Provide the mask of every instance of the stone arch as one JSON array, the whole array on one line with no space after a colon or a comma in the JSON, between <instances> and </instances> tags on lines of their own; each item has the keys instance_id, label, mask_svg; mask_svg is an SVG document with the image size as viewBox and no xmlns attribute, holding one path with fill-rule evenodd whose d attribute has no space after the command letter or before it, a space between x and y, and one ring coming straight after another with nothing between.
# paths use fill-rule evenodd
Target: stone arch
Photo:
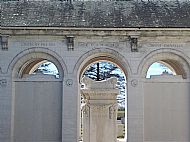
<instances>
[{"instance_id":1,"label":"stone arch","mask_svg":"<svg viewBox=\"0 0 190 142\"><path fill-rule=\"evenodd\" d=\"M42 135L46 139L55 139L60 142L63 138L61 134L62 132L62 110L63 104L62 100L63 96L63 81L64 73L67 73L67 69L65 64L60 56L55 52L45 48L31 48L23 51L16 55L13 59L8 68L8 73L12 74L12 86L14 86L12 90L12 105L11 130L12 128L11 134L13 137L14 141L22 141L27 138L22 136L22 132L24 132L25 127L29 127L32 129L30 132L26 131L26 135L29 142L35 137L37 142L41 141ZM31 75L25 77L24 74L30 74L31 70L35 69L37 64L43 63L43 61L49 61L53 63L57 68L59 72L59 80L53 76L47 76L43 74L39 74ZM23 118L23 125L17 121L23 116L27 116L33 119ZM51 136L42 134L42 129L47 130L46 133L51 134ZM47 119L48 115L57 116L56 118L48 118L48 122ZM29 110L36 110L35 106L38 107L39 111L28 111ZM38 115L41 119L36 119ZM28 95L25 94L28 90ZM19 104L20 101L24 103ZM24 110L20 111L22 107ZM29 113L26 115L27 112ZM34 118L31 117L34 116ZM52 132L55 131L55 133Z\"/></svg>"},{"instance_id":2,"label":"stone arch","mask_svg":"<svg viewBox=\"0 0 190 142\"><path fill-rule=\"evenodd\" d=\"M141 74L142 77L145 77L149 67L151 67L149 66L155 62L160 61L163 63L164 63L174 70L177 75L183 75L181 76L185 79L190 77L190 71L189 62L189 58L181 52L173 49L157 49L159 50L155 50L146 55L142 61L141 62L138 68L138 73Z\"/></svg>"},{"instance_id":3,"label":"stone arch","mask_svg":"<svg viewBox=\"0 0 190 142\"><path fill-rule=\"evenodd\" d=\"M87 66L92 63L99 60L106 60L112 62L122 69L126 77L130 75L131 74L131 70L129 64L126 60L124 56L121 55L121 54L114 50L110 49L94 49L90 51L89 51L82 55L78 61L77 62L74 68L74 74L79 78Z\"/></svg>"},{"instance_id":4,"label":"stone arch","mask_svg":"<svg viewBox=\"0 0 190 142\"><path fill-rule=\"evenodd\" d=\"M127 81L128 76L132 75L131 74L131 69L128 62L123 55L122 55L118 52L112 49L105 48L103 49L96 48L96 49L91 50L82 55L79 59L75 65L73 72L73 75L74 73L76 77L77 75L78 88L80 83L82 78L81 78L83 73L88 66L92 63L98 61L109 61L115 64L124 72ZM126 128L125 126L125 137L126 139L127 131L127 127ZM78 103L80 100L80 94L78 94ZM125 116L127 116L127 111L125 111ZM126 125L127 126L127 120L126 118L125 123ZM80 110L78 105L78 107L79 112ZM126 84L126 88L128 87ZM126 97L125 100L126 101L127 101ZM127 91L126 92L127 94Z\"/></svg>"},{"instance_id":5,"label":"stone arch","mask_svg":"<svg viewBox=\"0 0 190 142\"><path fill-rule=\"evenodd\" d=\"M143 127L144 131L143 136L144 134L144 141L171 141L169 140L178 141L189 141L189 131L190 133L189 124L190 124L189 119L189 108L190 110L189 103L189 83L188 81L190 76L189 59L183 52L178 50L165 48L163 49L159 49L149 52L140 63L138 70L142 78L145 78L149 67L156 62L164 63L167 67L171 68L175 71L176 75L181 75L179 76L169 76L171 75L155 76L150 79L144 79L143 82L142 95L143 93L143 120L144 125Z\"/></svg>"},{"instance_id":6,"label":"stone arch","mask_svg":"<svg viewBox=\"0 0 190 142\"><path fill-rule=\"evenodd\" d=\"M48 60L55 64L58 69L60 73L60 77L63 77L63 71L66 75L67 73L67 69L66 65L60 56L55 52L46 48L30 48L21 52L15 56L9 65L8 68L7 72L10 74L12 73L12 77L15 78L20 78L25 73L29 73L33 67L34 66L44 61L44 60Z\"/></svg>"}]
</instances>

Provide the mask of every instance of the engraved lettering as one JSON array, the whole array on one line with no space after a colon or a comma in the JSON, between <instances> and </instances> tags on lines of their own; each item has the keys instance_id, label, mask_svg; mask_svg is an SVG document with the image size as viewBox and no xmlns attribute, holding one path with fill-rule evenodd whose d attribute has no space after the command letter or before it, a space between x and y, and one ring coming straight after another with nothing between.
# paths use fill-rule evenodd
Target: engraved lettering
<instances>
[{"instance_id":1,"label":"engraved lettering","mask_svg":"<svg viewBox=\"0 0 190 142\"><path fill-rule=\"evenodd\" d=\"M152 43L151 42L150 47L161 47L159 48L163 47L167 47L168 49L168 47L173 48L179 48L184 46L184 44L182 43Z\"/></svg>"},{"instance_id":2,"label":"engraved lettering","mask_svg":"<svg viewBox=\"0 0 190 142\"><path fill-rule=\"evenodd\" d=\"M18 46L25 47L54 47L59 44L60 44L60 43L52 41L18 41L20 42L16 42L20 45Z\"/></svg>"},{"instance_id":3,"label":"engraved lettering","mask_svg":"<svg viewBox=\"0 0 190 142\"><path fill-rule=\"evenodd\" d=\"M85 48L92 47L107 47L118 48L122 48L126 46L126 43L124 42L78 42L78 46L85 47Z\"/></svg>"}]
</instances>

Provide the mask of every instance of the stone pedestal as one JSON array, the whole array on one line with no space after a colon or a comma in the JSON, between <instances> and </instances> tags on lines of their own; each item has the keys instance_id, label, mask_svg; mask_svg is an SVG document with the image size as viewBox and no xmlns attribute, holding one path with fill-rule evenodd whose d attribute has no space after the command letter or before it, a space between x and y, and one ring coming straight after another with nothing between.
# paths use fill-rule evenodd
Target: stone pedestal
<instances>
[{"instance_id":1,"label":"stone pedestal","mask_svg":"<svg viewBox=\"0 0 190 142\"><path fill-rule=\"evenodd\" d=\"M117 79L116 78L112 78L108 80L104 81L94 81L86 77L82 79L84 84L85 84L85 88L81 90L81 94L83 95L84 99L84 103L82 108L83 114L83 142L116 142L117 140L117 121L116 123L117 115L117 101L116 99L119 92L116 88Z\"/></svg>"}]
</instances>

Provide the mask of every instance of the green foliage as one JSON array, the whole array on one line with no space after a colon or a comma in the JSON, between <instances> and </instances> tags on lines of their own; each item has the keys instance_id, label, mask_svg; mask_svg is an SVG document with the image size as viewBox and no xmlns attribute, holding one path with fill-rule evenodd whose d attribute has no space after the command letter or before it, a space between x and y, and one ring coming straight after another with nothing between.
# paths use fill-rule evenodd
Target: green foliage
<instances>
[{"instance_id":1,"label":"green foliage","mask_svg":"<svg viewBox=\"0 0 190 142\"><path fill-rule=\"evenodd\" d=\"M86 76L92 79L97 81L97 80L99 81L108 79L112 77L116 77L118 79L117 86L117 87L120 91L120 93L117 99L119 104L119 108L124 108L125 104L125 91L126 83L124 73L114 64L110 62L99 62L99 69L97 69L97 63L94 63L89 66L84 73L83 76ZM99 73L99 80L97 79L98 77L98 71Z\"/></svg>"},{"instance_id":2,"label":"green foliage","mask_svg":"<svg viewBox=\"0 0 190 142\"><path fill-rule=\"evenodd\" d=\"M59 73L57 68L52 62L46 61L48 62L45 62L38 66L38 68L32 73L36 74L34 73L39 73L51 75L55 75L57 79L58 77L59 79Z\"/></svg>"},{"instance_id":3,"label":"green foliage","mask_svg":"<svg viewBox=\"0 0 190 142\"><path fill-rule=\"evenodd\" d=\"M125 111L124 110L122 111L118 110L117 114L117 118L120 119L125 117Z\"/></svg>"},{"instance_id":4,"label":"green foliage","mask_svg":"<svg viewBox=\"0 0 190 142\"><path fill-rule=\"evenodd\" d=\"M120 77L119 73L114 73L112 72L118 69L118 67L113 64L109 62L99 62L99 70L100 80L105 80L109 78L114 77L118 78ZM95 63L90 66L89 67L84 73L83 76L87 76L92 79L95 80L97 80L97 63Z\"/></svg>"}]
</instances>

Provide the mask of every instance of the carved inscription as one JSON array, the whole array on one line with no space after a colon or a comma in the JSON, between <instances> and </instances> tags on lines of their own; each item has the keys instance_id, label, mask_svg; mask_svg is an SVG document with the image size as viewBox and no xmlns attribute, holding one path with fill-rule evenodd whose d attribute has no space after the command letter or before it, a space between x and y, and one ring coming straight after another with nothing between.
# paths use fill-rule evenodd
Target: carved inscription
<instances>
[{"instance_id":1,"label":"carved inscription","mask_svg":"<svg viewBox=\"0 0 190 142\"><path fill-rule=\"evenodd\" d=\"M184 47L184 44L182 43L152 43L148 46L153 47L161 47L159 48L164 47L168 48L167 47L173 48L177 48Z\"/></svg>"},{"instance_id":2,"label":"carved inscription","mask_svg":"<svg viewBox=\"0 0 190 142\"><path fill-rule=\"evenodd\" d=\"M25 41L27 42L20 42L20 45L23 47L27 47L25 46L29 47L27 46L33 47L31 46L40 47L45 47L50 46L54 46L57 44L54 42L44 42L40 41L36 42L32 41L34 42L30 41Z\"/></svg>"},{"instance_id":3,"label":"carved inscription","mask_svg":"<svg viewBox=\"0 0 190 142\"><path fill-rule=\"evenodd\" d=\"M51 41L49 40L45 41L47 40L39 41L34 41L30 40L24 41L26 40L21 40L19 41L15 41L17 45L17 46L22 47L54 47L61 46L65 44L66 46L66 42L64 40L62 41Z\"/></svg>"},{"instance_id":4,"label":"carved inscription","mask_svg":"<svg viewBox=\"0 0 190 142\"><path fill-rule=\"evenodd\" d=\"M106 47L117 48L121 48L121 49L125 47L126 47L126 42L78 42L78 46L83 47Z\"/></svg>"},{"instance_id":5,"label":"carved inscription","mask_svg":"<svg viewBox=\"0 0 190 142\"><path fill-rule=\"evenodd\" d=\"M92 104L94 105L89 105L91 109L95 112L104 112L105 110L106 109L107 109L109 105L104 105L96 104Z\"/></svg>"}]
</instances>

